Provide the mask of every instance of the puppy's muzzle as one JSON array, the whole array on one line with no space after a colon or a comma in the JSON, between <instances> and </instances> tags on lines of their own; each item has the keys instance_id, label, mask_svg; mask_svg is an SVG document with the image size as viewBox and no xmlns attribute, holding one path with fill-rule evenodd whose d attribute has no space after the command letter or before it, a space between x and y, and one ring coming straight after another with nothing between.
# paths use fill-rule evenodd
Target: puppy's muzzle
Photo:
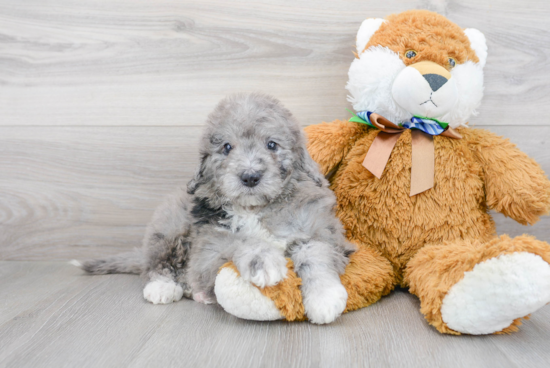
<instances>
[{"instance_id":1,"label":"puppy's muzzle","mask_svg":"<svg viewBox=\"0 0 550 368\"><path fill-rule=\"evenodd\" d=\"M260 181L262 176L261 173L257 172L246 172L241 175L241 180L242 184L248 187L255 187Z\"/></svg>"}]
</instances>

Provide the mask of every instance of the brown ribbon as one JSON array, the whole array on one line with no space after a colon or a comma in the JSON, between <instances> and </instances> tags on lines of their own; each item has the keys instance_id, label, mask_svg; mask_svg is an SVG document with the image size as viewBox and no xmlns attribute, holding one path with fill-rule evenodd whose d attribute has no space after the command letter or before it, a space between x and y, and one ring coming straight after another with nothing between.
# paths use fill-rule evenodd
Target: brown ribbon
<instances>
[{"instance_id":1,"label":"brown ribbon","mask_svg":"<svg viewBox=\"0 0 550 368\"><path fill-rule=\"evenodd\" d=\"M419 130L411 129L412 145L411 184L410 197L428 190L434 186L434 166L435 162L433 136ZM378 114L372 113L369 118L372 124L380 130L370 147L363 162L363 166L379 179L380 179L389 159L392 151L400 136L406 129L395 124ZM439 135L455 139L462 139L461 135L449 127Z\"/></svg>"}]
</instances>

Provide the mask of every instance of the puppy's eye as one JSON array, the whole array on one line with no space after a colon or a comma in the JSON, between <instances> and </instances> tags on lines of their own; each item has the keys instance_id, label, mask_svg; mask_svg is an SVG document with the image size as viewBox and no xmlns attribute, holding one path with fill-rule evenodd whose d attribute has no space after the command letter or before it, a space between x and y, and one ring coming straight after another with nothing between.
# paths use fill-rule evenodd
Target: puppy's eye
<instances>
[{"instance_id":1,"label":"puppy's eye","mask_svg":"<svg viewBox=\"0 0 550 368\"><path fill-rule=\"evenodd\" d=\"M273 151L277 149L277 143L273 142L274 141L269 141L267 145L267 147L269 150L273 150Z\"/></svg>"},{"instance_id":2,"label":"puppy's eye","mask_svg":"<svg viewBox=\"0 0 550 368\"><path fill-rule=\"evenodd\" d=\"M455 67L456 63L456 62L453 58L449 58L448 63L449 61L449 65L452 67L450 68Z\"/></svg>"},{"instance_id":3,"label":"puppy's eye","mask_svg":"<svg viewBox=\"0 0 550 368\"><path fill-rule=\"evenodd\" d=\"M405 56L409 59L413 58L413 57L417 56L417 52L414 50L408 50L405 54Z\"/></svg>"},{"instance_id":4,"label":"puppy's eye","mask_svg":"<svg viewBox=\"0 0 550 368\"><path fill-rule=\"evenodd\" d=\"M227 143L225 145L224 143L224 148L223 153L226 155L228 155L230 151L231 151L233 147L232 148L231 144Z\"/></svg>"}]
</instances>

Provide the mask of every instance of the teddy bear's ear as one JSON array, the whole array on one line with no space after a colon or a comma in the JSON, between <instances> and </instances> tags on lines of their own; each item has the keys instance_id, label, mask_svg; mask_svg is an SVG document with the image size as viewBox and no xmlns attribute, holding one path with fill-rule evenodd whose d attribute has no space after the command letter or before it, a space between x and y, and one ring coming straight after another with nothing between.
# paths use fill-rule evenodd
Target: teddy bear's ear
<instances>
[{"instance_id":1,"label":"teddy bear's ear","mask_svg":"<svg viewBox=\"0 0 550 368\"><path fill-rule=\"evenodd\" d=\"M469 28L464 30L464 32L470 41L470 45L476 54L479 60L479 64L484 67L486 62L487 56L487 48L485 36L478 29Z\"/></svg>"},{"instance_id":2,"label":"teddy bear's ear","mask_svg":"<svg viewBox=\"0 0 550 368\"><path fill-rule=\"evenodd\" d=\"M361 25L357 34L356 41L357 54L360 55L363 51L370 39L373 35L386 20L379 18L370 18L363 21Z\"/></svg>"}]
</instances>

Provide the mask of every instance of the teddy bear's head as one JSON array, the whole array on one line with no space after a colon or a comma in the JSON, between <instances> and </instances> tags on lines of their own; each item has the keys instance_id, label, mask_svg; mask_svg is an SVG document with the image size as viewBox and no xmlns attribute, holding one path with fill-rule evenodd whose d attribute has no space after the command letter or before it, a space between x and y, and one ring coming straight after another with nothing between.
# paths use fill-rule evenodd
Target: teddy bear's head
<instances>
[{"instance_id":1,"label":"teddy bear's head","mask_svg":"<svg viewBox=\"0 0 550 368\"><path fill-rule=\"evenodd\" d=\"M349 79L346 87L350 93L349 99L356 111L372 111L396 123L410 120L412 116L434 118L447 123L454 128L465 125L471 115L475 114L483 96L483 69L488 54L484 35L476 29L462 29L443 16L429 11L413 10L390 16L385 19L368 19L363 22L357 34L357 55L349 70Z\"/></svg>"}]
</instances>

